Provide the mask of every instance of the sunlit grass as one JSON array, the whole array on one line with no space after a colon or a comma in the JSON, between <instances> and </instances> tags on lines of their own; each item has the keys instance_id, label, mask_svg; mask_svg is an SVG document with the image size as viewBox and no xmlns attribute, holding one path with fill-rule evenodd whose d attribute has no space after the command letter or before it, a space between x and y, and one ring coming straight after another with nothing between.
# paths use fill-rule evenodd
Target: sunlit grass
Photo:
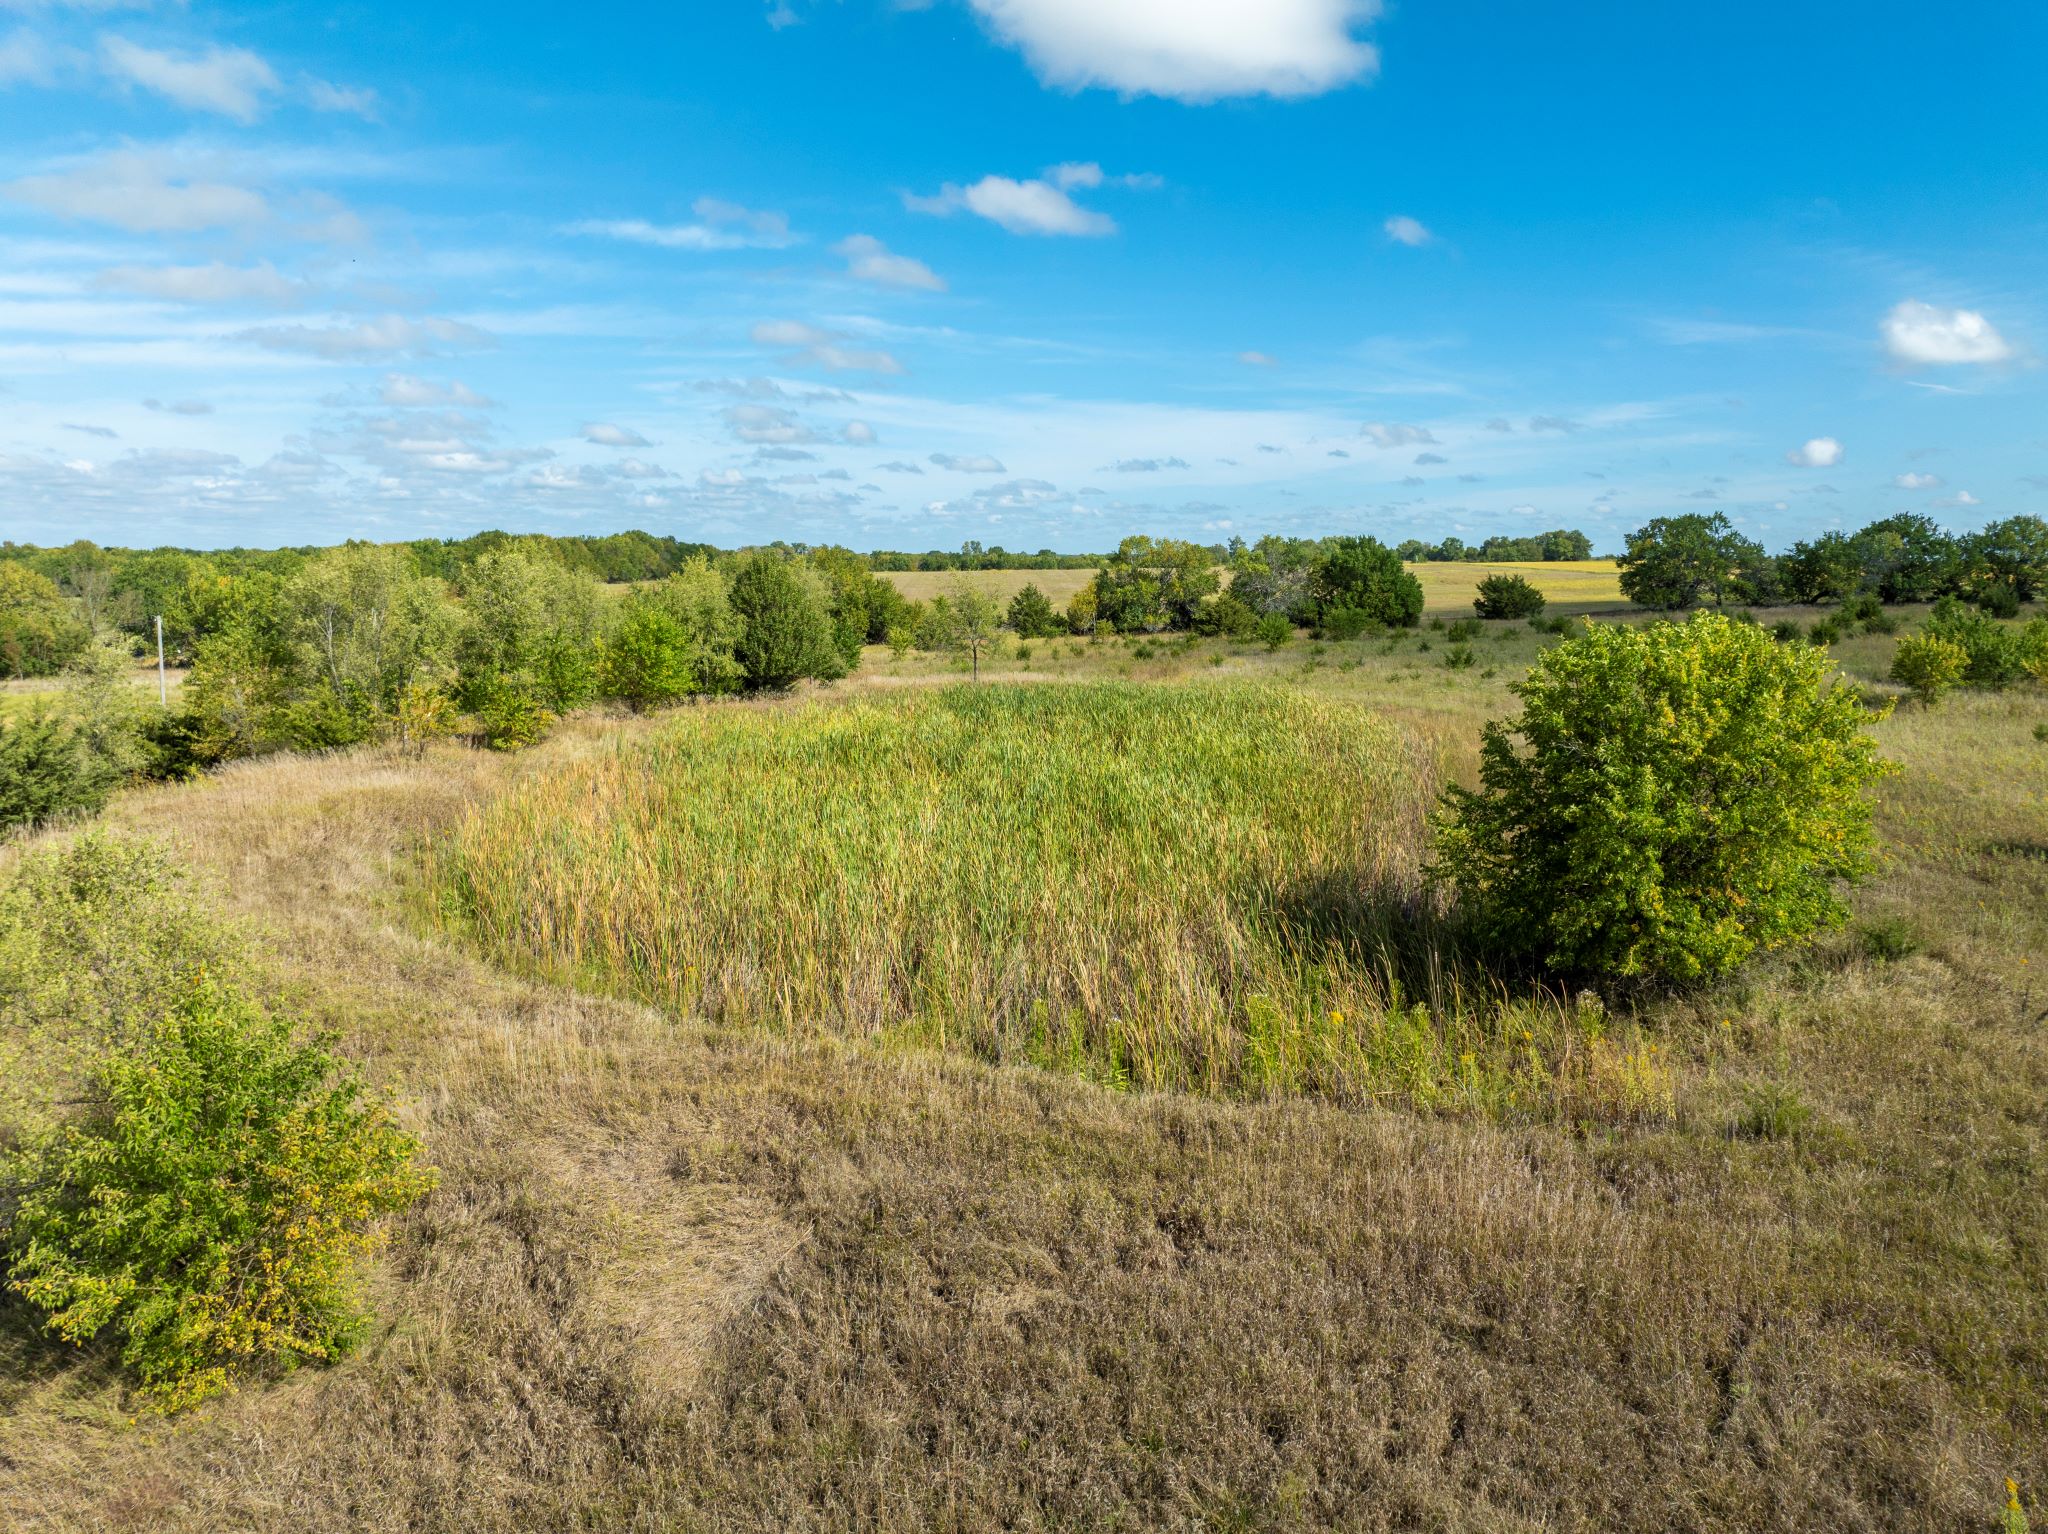
<instances>
[{"instance_id":1,"label":"sunlit grass","mask_svg":"<svg viewBox=\"0 0 2048 1534\"><path fill-rule=\"evenodd\" d=\"M1559 1101L1560 1073L1585 1079L1611 1068L1599 1017L1546 998L1510 1000L1455 965L1419 870L1435 764L1387 723L1354 706L1265 686L955 687L877 703L689 711L651 745L575 764L478 811L443 861L449 908L493 953L731 1025L839 1033L1061 1068L1119 1087L1253 1097L1296 1095L1499 1109Z\"/></svg>"}]
</instances>

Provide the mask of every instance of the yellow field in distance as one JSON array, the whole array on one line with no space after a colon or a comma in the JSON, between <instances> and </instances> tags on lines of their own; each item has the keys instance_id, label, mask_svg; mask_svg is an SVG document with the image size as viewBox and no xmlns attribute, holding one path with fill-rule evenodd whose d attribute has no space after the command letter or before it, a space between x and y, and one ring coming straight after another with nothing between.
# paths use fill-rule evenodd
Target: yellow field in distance
<instances>
[{"instance_id":1,"label":"yellow field in distance","mask_svg":"<svg viewBox=\"0 0 2048 1534\"><path fill-rule=\"evenodd\" d=\"M1423 584L1426 610L1432 613L1469 612L1478 583L1488 575L1501 572L1520 573L1541 591L1557 609L1578 612L1627 606L1620 592L1618 567L1611 559L1563 562L1495 562L1417 563L1407 566ZM963 572L882 572L908 598L922 600L948 592L964 579L1005 603L1027 584L1034 584L1060 609L1093 578L1090 570L1004 570Z\"/></svg>"}]
</instances>

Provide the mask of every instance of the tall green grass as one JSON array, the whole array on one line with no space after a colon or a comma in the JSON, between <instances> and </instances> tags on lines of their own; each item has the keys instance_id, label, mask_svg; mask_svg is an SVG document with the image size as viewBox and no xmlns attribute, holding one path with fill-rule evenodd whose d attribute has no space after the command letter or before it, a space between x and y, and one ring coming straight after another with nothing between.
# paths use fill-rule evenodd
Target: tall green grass
<instances>
[{"instance_id":1,"label":"tall green grass","mask_svg":"<svg viewBox=\"0 0 2048 1534\"><path fill-rule=\"evenodd\" d=\"M993 1060L1031 1060L1124 1086L1224 1094L1511 1102L1550 1087L1560 1052L1587 1043L1578 1013L1470 994L1442 963L1439 920L1417 874L1435 766L1408 738L1360 708L1273 687L1079 685L963 687L872 702L689 710L652 744L572 764L478 810L439 861L445 907L495 955L724 1023L836 1032L973 1050Z\"/></svg>"}]
</instances>

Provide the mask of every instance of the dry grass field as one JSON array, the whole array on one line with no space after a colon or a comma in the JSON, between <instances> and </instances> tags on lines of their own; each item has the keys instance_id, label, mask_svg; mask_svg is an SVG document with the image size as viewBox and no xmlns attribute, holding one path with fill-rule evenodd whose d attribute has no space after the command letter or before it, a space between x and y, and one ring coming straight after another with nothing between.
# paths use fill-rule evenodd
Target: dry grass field
<instances>
[{"instance_id":1,"label":"dry grass field","mask_svg":"<svg viewBox=\"0 0 2048 1534\"><path fill-rule=\"evenodd\" d=\"M108 1359L39 1341L16 1308L0 1309L0 1526L10 1530L1261 1530L1628 1531L1998 1530L2008 1474L2032 1497L2048 1482L2048 820L2048 699L2037 689L1898 710L1877 732L1901 770L1880 791L1885 871L1855 897L1857 926L1707 994L1613 1007L1618 1049L1583 1097L1536 1112L1479 1101L1367 1104L1133 1090L971 1050L702 1014L495 964L452 935L464 916L424 867L478 817L695 729L772 722L959 680L946 662L872 651L855 680L793 702L715 705L680 720L584 719L518 758L439 748L417 763L371 753L247 763L194 783L126 794L106 819L182 847L214 901L259 933L273 990L394 1090L443 1175L369 1277L378 1325L357 1356L169 1419L138 1419ZM1471 669L1446 669L1442 633L1283 649L1057 641L984 667L1006 681L1279 686L1387 720L1437 773L1469 774L1478 730L1541 643L1525 626L1488 625ZM1892 641L1870 636L1840 650L1851 674L1875 686Z\"/></svg>"},{"instance_id":2,"label":"dry grass field","mask_svg":"<svg viewBox=\"0 0 2048 1534\"><path fill-rule=\"evenodd\" d=\"M1407 566L1423 584L1426 612L1468 616L1479 581L1494 573L1520 573L1546 595L1555 611L1570 614L1618 609L1628 606L1620 592L1618 568L1612 560L1576 562L1416 563ZM906 597L922 600L948 592L964 579L1006 603L1027 584L1034 584L1060 609L1093 578L1089 570L1015 571L884 573Z\"/></svg>"}]
</instances>

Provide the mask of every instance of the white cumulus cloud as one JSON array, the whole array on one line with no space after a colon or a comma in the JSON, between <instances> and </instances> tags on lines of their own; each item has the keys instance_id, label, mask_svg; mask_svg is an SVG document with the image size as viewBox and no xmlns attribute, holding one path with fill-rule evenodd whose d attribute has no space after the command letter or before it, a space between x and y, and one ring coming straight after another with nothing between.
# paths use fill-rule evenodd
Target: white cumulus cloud
<instances>
[{"instance_id":1,"label":"white cumulus cloud","mask_svg":"<svg viewBox=\"0 0 2048 1534\"><path fill-rule=\"evenodd\" d=\"M659 224L643 219L583 220L566 226L566 232L670 249L706 252L754 248L781 249L798 242L784 213L754 210L716 198L699 198L693 205L695 223Z\"/></svg>"},{"instance_id":2,"label":"white cumulus cloud","mask_svg":"<svg viewBox=\"0 0 2048 1534\"><path fill-rule=\"evenodd\" d=\"M649 446L649 441L637 431L610 423L591 423L585 425L582 431L583 439L596 445L621 448L635 448Z\"/></svg>"},{"instance_id":3,"label":"white cumulus cloud","mask_svg":"<svg viewBox=\"0 0 2048 1534\"><path fill-rule=\"evenodd\" d=\"M1942 477L1933 474L1908 471L1895 476L1894 485L1898 488L1908 490L1923 490L1941 487L1943 483Z\"/></svg>"},{"instance_id":4,"label":"white cumulus cloud","mask_svg":"<svg viewBox=\"0 0 2048 1534\"><path fill-rule=\"evenodd\" d=\"M1786 453L1785 458L1787 462L1799 467L1826 468L1838 465L1843 459L1843 448L1839 441L1831 437L1817 437Z\"/></svg>"},{"instance_id":5,"label":"white cumulus cloud","mask_svg":"<svg viewBox=\"0 0 2048 1534\"><path fill-rule=\"evenodd\" d=\"M971 0L998 38L1021 51L1044 83L1063 88L1105 87L1128 95L1149 94L1196 102L1248 95L1299 97L1320 94L1375 73L1378 51L1354 32L1380 12L1378 0L1037 0Z\"/></svg>"},{"instance_id":6,"label":"white cumulus cloud","mask_svg":"<svg viewBox=\"0 0 2048 1534\"><path fill-rule=\"evenodd\" d=\"M1364 426L1361 433L1381 449L1410 445L1435 444L1436 440L1428 428L1407 424L1373 422Z\"/></svg>"},{"instance_id":7,"label":"white cumulus cloud","mask_svg":"<svg viewBox=\"0 0 2048 1534\"><path fill-rule=\"evenodd\" d=\"M1386 220L1383 227L1385 233L1392 242L1411 247L1420 247L1430 243L1434 237L1431 231L1419 221L1408 215L1395 215Z\"/></svg>"},{"instance_id":8,"label":"white cumulus cloud","mask_svg":"<svg viewBox=\"0 0 2048 1534\"><path fill-rule=\"evenodd\" d=\"M303 300L307 285L282 276L268 261L249 267L235 267L218 261L204 265L151 267L135 265L120 266L103 271L93 280L98 287L142 296L196 304L260 303L284 308Z\"/></svg>"},{"instance_id":9,"label":"white cumulus cloud","mask_svg":"<svg viewBox=\"0 0 2048 1534\"><path fill-rule=\"evenodd\" d=\"M61 217L103 223L134 232L191 232L219 228L245 228L267 220L271 210L262 195L244 186L191 178L168 155L138 150L119 150L77 162L61 170L17 179L0 188L7 196Z\"/></svg>"},{"instance_id":10,"label":"white cumulus cloud","mask_svg":"<svg viewBox=\"0 0 2048 1534\"><path fill-rule=\"evenodd\" d=\"M247 124L261 116L269 96L281 88L277 75L261 57L245 49L214 47L201 54L182 55L151 49L111 34L101 39L102 60L110 78L154 92L180 106L219 114Z\"/></svg>"},{"instance_id":11,"label":"white cumulus cloud","mask_svg":"<svg viewBox=\"0 0 2048 1534\"><path fill-rule=\"evenodd\" d=\"M955 472L1000 474L1006 472L1005 467L1000 461L990 455L961 455L934 453L928 456L928 461L936 466Z\"/></svg>"},{"instance_id":12,"label":"white cumulus cloud","mask_svg":"<svg viewBox=\"0 0 2048 1534\"><path fill-rule=\"evenodd\" d=\"M935 196L904 194L903 202L910 211L943 217L966 210L1013 233L1052 236L1102 237L1117 232L1113 218L1075 202L1071 191L1113 184L1135 188L1150 188L1161 184L1155 175L1107 176L1094 162L1062 164L1051 168L1039 178L1022 180L992 174L966 186L948 183Z\"/></svg>"},{"instance_id":13,"label":"white cumulus cloud","mask_svg":"<svg viewBox=\"0 0 2048 1534\"><path fill-rule=\"evenodd\" d=\"M337 362L491 346L494 339L486 332L460 321L430 316L415 320L398 315L389 316L321 329L302 325L263 327L243 332L243 338L273 350L305 353Z\"/></svg>"},{"instance_id":14,"label":"white cumulus cloud","mask_svg":"<svg viewBox=\"0 0 2048 1534\"><path fill-rule=\"evenodd\" d=\"M1958 308L1944 308L1907 298L1887 313L1880 325L1887 348L1893 357L1905 363L1942 365L1998 363L2013 358L2014 349L1980 312Z\"/></svg>"},{"instance_id":15,"label":"white cumulus cloud","mask_svg":"<svg viewBox=\"0 0 2048 1534\"><path fill-rule=\"evenodd\" d=\"M866 234L856 234L833 246L834 252L847 260L849 274L857 279L887 286L943 292L947 284L924 263L913 258L890 252L880 240Z\"/></svg>"}]
</instances>

